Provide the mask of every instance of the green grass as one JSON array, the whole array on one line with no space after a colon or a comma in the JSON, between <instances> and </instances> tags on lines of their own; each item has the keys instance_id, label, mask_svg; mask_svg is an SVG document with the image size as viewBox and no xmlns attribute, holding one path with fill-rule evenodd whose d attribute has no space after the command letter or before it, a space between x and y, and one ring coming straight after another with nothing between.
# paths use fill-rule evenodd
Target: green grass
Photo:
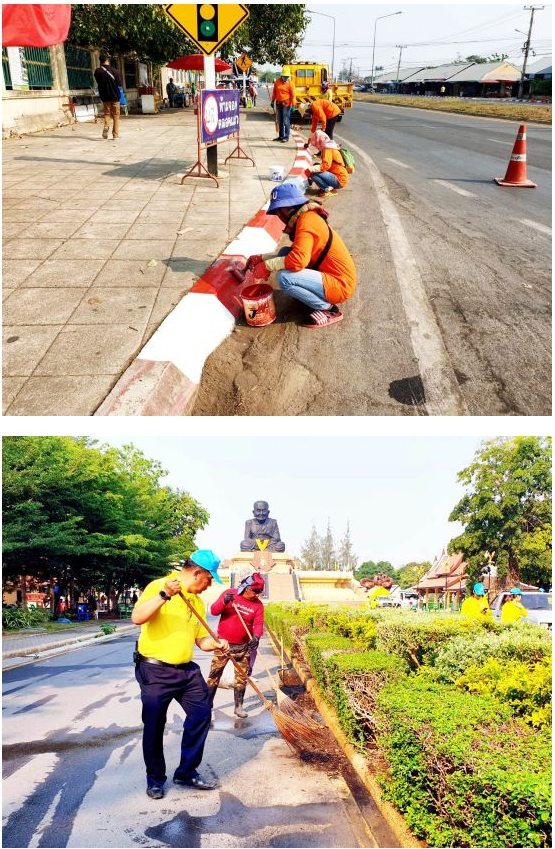
<instances>
[{"instance_id":1,"label":"green grass","mask_svg":"<svg viewBox=\"0 0 555 849\"><path fill-rule=\"evenodd\" d=\"M354 100L396 106L418 108L433 111L472 115L510 120L522 123L552 124L552 106L537 106L533 104L519 103L505 103L477 102L462 98L444 98L440 99L425 97L414 97L399 95L374 95L366 93L354 93Z\"/></svg>"}]
</instances>

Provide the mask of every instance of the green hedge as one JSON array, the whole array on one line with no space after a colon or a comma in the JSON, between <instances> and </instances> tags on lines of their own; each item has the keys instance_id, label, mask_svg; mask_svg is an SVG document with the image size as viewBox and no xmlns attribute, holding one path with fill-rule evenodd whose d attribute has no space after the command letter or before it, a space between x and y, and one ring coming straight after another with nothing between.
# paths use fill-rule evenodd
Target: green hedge
<instances>
[{"instance_id":1,"label":"green hedge","mask_svg":"<svg viewBox=\"0 0 555 849\"><path fill-rule=\"evenodd\" d=\"M386 683L405 676L409 669L402 659L377 651L369 651L352 654L334 654L324 660L325 674L329 687L329 693L338 716L339 723L350 742L362 751L366 749L368 742L374 739L376 728L375 710L378 694Z\"/></svg>"},{"instance_id":2,"label":"green hedge","mask_svg":"<svg viewBox=\"0 0 555 849\"><path fill-rule=\"evenodd\" d=\"M483 632L484 626L479 623L469 623L452 614L425 614L400 611L382 620L377 623L377 636L376 647L380 650L398 655L408 662L413 671L425 665L433 665L442 645L447 643L457 636L473 634L472 639Z\"/></svg>"},{"instance_id":3,"label":"green hedge","mask_svg":"<svg viewBox=\"0 0 555 849\"><path fill-rule=\"evenodd\" d=\"M306 659L313 675L321 690L324 699L331 704L334 698L329 690L325 660L337 652L357 651L350 639L332 634L309 634L303 639L306 647Z\"/></svg>"},{"instance_id":4,"label":"green hedge","mask_svg":"<svg viewBox=\"0 0 555 849\"><path fill-rule=\"evenodd\" d=\"M551 845L551 744L549 730L534 731L511 717L509 708L494 699L458 691L453 687L432 682L418 675L387 685L378 697L379 744L389 764L389 774L383 782L384 796L394 803L404 815L413 833L435 847L546 847Z\"/></svg>"}]
</instances>

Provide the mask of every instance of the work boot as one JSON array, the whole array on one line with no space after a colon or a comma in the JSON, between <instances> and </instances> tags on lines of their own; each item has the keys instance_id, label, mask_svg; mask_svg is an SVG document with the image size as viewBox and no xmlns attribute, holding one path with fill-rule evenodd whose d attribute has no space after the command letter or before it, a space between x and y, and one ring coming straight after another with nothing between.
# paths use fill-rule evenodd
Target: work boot
<instances>
[{"instance_id":1,"label":"work boot","mask_svg":"<svg viewBox=\"0 0 555 849\"><path fill-rule=\"evenodd\" d=\"M245 692L245 688L241 689L234 689L234 699L235 705L234 714L240 718L245 718L249 715L247 713L243 708L243 703Z\"/></svg>"}]
</instances>

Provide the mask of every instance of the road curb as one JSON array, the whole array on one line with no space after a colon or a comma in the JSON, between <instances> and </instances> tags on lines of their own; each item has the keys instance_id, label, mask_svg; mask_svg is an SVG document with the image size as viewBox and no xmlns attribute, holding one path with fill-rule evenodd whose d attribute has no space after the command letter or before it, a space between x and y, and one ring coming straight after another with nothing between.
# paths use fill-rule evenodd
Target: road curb
<instances>
[{"instance_id":1,"label":"road curb","mask_svg":"<svg viewBox=\"0 0 555 849\"><path fill-rule=\"evenodd\" d=\"M229 270L235 261L244 264L249 255L273 252L280 241L284 225L274 216L267 216L267 202L200 278L164 321L143 348L138 356L123 374L104 401L95 412L94 416L184 416L191 412L206 359L231 333L242 310L241 290L254 282L250 275L240 284ZM304 137L297 133L291 133L297 147L295 161L286 179L303 176L312 159L304 147Z\"/></svg>"},{"instance_id":2,"label":"road curb","mask_svg":"<svg viewBox=\"0 0 555 849\"><path fill-rule=\"evenodd\" d=\"M383 799L379 785L375 778L371 773L366 760L349 741L339 724L335 711L326 704L321 695L318 686L307 665L299 662L294 658L289 659L303 684L313 700L319 712L375 804L403 849L418 849L429 846L414 836L408 827L401 813L388 802ZM272 641L276 651L281 650L273 633L265 624L265 629Z\"/></svg>"},{"instance_id":3,"label":"road curb","mask_svg":"<svg viewBox=\"0 0 555 849\"><path fill-rule=\"evenodd\" d=\"M79 648L93 644L98 644L99 639L103 644L107 640L111 640L139 628L135 625L131 624L118 627L114 633L105 635L101 633L94 635L90 635L80 636L76 634L62 641L45 643L35 647L8 650L2 652L2 661L16 658L20 658L22 663L34 661L37 656L50 653L55 653L60 649L66 650L70 648Z\"/></svg>"}]
</instances>

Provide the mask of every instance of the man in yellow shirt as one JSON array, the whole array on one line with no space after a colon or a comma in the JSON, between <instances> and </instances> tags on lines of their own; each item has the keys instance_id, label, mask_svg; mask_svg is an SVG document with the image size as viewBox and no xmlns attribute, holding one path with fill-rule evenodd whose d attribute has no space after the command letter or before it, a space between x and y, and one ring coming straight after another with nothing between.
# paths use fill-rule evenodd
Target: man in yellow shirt
<instances>
[{"instance_id":1,"label":"man in yellow shirt","mask_svg":"<svg viewBox=\"0 0 555 849\"><path fill-rule=\"evenodd\" d=\"M484 621L492 618L492 613L487 598L485 588L483 583L476 583L473 588L473 594L462 603L460 611L460 615L470 620Z\"/></svg>"},{"instance_id":2,"label":"man in yellow shirt","mask_svg":"<svg viewBox=\"0 0 555 849\"><path fill-rule=\"evenodd\" d=\"M518 622L524 619L528 616L528 612L522 603L522 594L520 588L512 588L508 598L501 610L501 621L508 624Z\"/></svg>"},{"instance_id":3,"label":"man in yellow shirt","mask_svg":"<svg viewBox=\"0 0 555 849\"><path fill-rule=\"evenodd\" d=\"M174 698L181 705L186 715L181 743L181 759L173 777L174 783L205 790L214 789L218 783L204 778L195 769L201 762L211 719L211 705L207 686L199 667L192 659L195 645L204 651L228 651L229 645L226 639L214 640L193 615L179 594L180 590L204 619L205 609L199 595L211 585L213 578L221 584L217 571L220 561L211 550L197 550L181 565L181 569L149 583L135 605L131 618L134 623L142 626L135 657L135 675L141 689L143 732L143 752L147 776L147 795L155 800L163 798L166 773L163 745L163 737L168 707Z\"/></svg>"}]
</instances>

